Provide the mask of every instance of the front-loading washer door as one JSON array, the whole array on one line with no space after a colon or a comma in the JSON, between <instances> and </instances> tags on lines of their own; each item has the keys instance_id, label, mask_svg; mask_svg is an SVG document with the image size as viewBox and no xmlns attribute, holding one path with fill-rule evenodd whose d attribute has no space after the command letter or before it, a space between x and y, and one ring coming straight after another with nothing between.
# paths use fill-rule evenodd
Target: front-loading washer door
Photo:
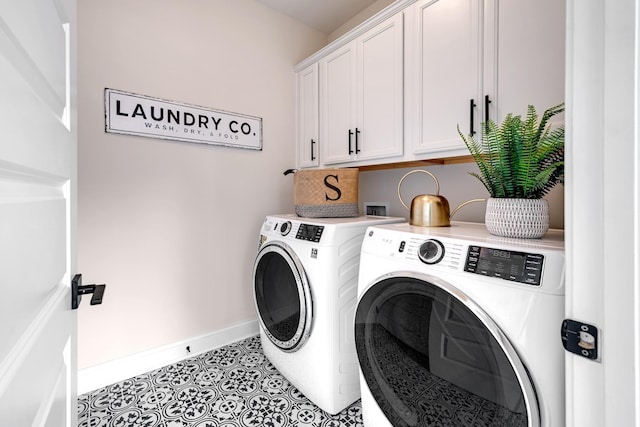
<instances>
[{"instance_id":1,"label":"front-loading washer door","mask_svg":"<svg viewBox=\"0 0 640 427\"><path fill-rule=\"evenodd\" d=\"M480 307L454 287L435 277L404 272L385 276L372 284L359 300L355 320L356 347L362 374L372 395L380 408L393 426L491 426L538 427L540 423L539 409L534 387L522 362L504 334Z\"/></svg>"},{"instance_id":2,"label":"front-loading washer door","mask_svg":"<svg viewBox=\"0 0 640 427\"><path fill-rule=\"evenodd\" d=\"M274 344L281 349L288 352L297 351L307 340L311 331L312 323L312 299L307 277L301 262L292 249L286 244L282 242L271 242L263 246L258 253L254 265L253 274L255 303L263 331Z\"/></svg>"}]
</instances>

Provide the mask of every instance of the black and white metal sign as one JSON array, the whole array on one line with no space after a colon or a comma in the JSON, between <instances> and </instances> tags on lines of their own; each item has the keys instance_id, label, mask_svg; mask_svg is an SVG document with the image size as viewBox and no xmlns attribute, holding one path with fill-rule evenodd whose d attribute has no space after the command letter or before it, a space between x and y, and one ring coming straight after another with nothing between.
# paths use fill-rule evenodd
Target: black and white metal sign
<instances>
[{"instance_id":1,"label":"black and white metal sign","mask_svg":"<svg viewBox=\"0 0 640 427\"><path fill-rule=\"evenodd\" d=\"M108 132L207 144L220 145L258 150L262 150L262 122L261 118L200 107L106 88L105 93L105 131Z\"/></svg>"}]
</instances>

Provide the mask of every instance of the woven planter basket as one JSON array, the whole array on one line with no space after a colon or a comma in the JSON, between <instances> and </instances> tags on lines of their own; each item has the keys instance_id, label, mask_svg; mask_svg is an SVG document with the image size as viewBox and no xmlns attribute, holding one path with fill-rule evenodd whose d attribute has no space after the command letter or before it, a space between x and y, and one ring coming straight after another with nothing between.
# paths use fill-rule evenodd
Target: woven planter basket
<instances>
[{"instance_id":1,"label":"woven planter basket","mask_svg":"<svg viewBox=\"0 0 640 427\"><path fill-rule=\"evenodd\" d=\"M493 198L489 198L486 205L485 222L486 227L491 234L504 237L521 238L540 238L549 230L549 212L548 201L544 199Z\"/></svg>"}]
</instances>

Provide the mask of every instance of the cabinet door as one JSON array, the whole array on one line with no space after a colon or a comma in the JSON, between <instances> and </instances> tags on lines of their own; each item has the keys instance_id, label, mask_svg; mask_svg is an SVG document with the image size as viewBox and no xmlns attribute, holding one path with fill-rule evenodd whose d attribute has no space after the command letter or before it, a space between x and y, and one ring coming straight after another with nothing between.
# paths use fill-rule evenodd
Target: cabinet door
<instances>
[{"instance_id":1,"label":"cabinet door","mask_svg":"<svg viewBox=\"0 0 640 427\"><path fill-rule=\"evenodd\" d=\"M402 155L403 149L403 13L398 13L375 27L356 40L357 63L357 102L356 141L355 148L357 160L374 159Z\"/></svg>"},{"instance_id":2,"label":"cabinet door","mask_svg":"<svg viewBox=\"0 0 640 427\"><path fill-rule=\"evenodd\" d=\"M528 0L524 1L486 0L485 15L485 67L484 78L485 94L493 94L493 99L489 107L489 118L501 122L508 113L525 115L529 104L534 105L539 115L547 108L564 102L565 44L565 0Z\"/></svg>"},{"instance_id":3,"label":"cabinet door","mask_svg":"<svg viewBox=\"0 0 640 427\"><path fill-rule=\"evenodd\" d=\"M320 138L322 142L323 163L327 164L343 162L351 160L354 153L355 138L352 134L355 130L355 99L356 95L355 72L355 42L351 42L328 55L320 60Z\"/></svg>"},{"instance_id":4,"label":"cabinet door","mask_svg":"<svg viewBox=\"0 0 640 427\"><path fill-rule=\"evenodd\" d=\"M475 0L420 0L407 11L408 30L407 45L407 128L410 133L408 139L413 141L414 153L431 153L455 149L466 149L457 131L458 124L464 135L470 134L472 126L475 132L479 131L481 90L480 55L482 42L480 16L482 2Z\"/></svg>"},{"instance_id":5,"label":"cabinet door","mask_svg":"<svg viewBox=\"0 0 640 427\"><path fill-rule=\"evenodd\" d=\"M297 74L296 137L296 142L298 157L298 166L303 168L318 166L319 162L318 130L319 118L318 93L318 64L314 63Z\"/></svg>"}]
</instances>

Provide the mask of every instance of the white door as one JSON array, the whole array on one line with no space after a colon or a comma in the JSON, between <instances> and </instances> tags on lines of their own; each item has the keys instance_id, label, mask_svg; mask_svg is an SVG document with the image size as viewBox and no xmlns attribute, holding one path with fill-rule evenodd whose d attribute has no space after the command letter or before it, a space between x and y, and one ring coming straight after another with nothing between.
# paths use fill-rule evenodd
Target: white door
<instances>
[{"instance_id":1,"label":"white door","mask_svg":"<svg viewBox=\"0 0 640 427\"><path fill-rule=\"evenodd\" d=\"M533 105L540 115L548 108L559 104L565 100L565 0L544 0L510 1L491 0L485 1L484 20L485 45L484 50L483 95L490 96L491 103L486 104L485 98L481 99L483 115L480 120L485 121L487 116L498 123L502 122L507 114L526 115L528 105Z\"/></svg>"},{"instance_id":2,"label":"white door","mask_svg":"<svg viewBox=\"0 0 640 427\"><path fill-rule=\"evenodd\" d=\"M567 297L565 314L568 318L596 325L599 330L599 361L592 361L573 354L566 353L567 381L567 426L596 427L640 427L640 121L640 78L638 74L640 11L637 0L568 0L567 5L567 161L565 197L566 201Z\"/></svg>"},{"instance_id":3,"label":"white door","mask_svg":"<svg viewBox=\"0 0 640 427\"><path fill-rule=\"evenodd\" d=\"M355 151L356 89L355 42L351 42L320 60L320 139L322 143L323 163L327 164L343 162L351 160Z\"/></svg>"},{"instance_id":4,"label":"white door","mask_svg":"<svg viewBox=\"0 0 640 427\"><path fill-rule=\"evenodd\" d=\"M458 125L464 135L479 132L481 108L481 94L480 76L482 36L480 24L481 2L466 0L420 0L407 11L408 34L415 34L404 42L408 45L407 61L408 99L407 106L408 128L412 133L413 152L417 154L464 148L464 144L456 129Z\"/></svg>"},{"instance_id":5,"label":"white door","mask_svg":"<svg viewBox=\"0 0 640 427\"><path fill-rule=\"evenodd\" d=\"M384 158L403 155L403 13L397 13L367 32L356 40L357 57L356 62L357 78L356 106L357 114L354 149L357 160Z\"/></svg>"},{"instance_id":6,"label":"white door","mask_svg":"<svg viewBox=\"0 0 640 427\"><path fill-rule=\"evenodd\" d=\"M76 426L76 314L71 310L70 281L75 271L76 115L75 106L75 26L76 0L1 0L0 6L0 186L0 426Z\"/></svg>"},{"instance_id":7,"label":"white door","mask_svg":"<svg viewBox=\"0 0 640 427\"><path fill-rule=\"evenodd\" d=\"M317 167L319 164L319 146L318 142L319 116L319 104L318 96L319 90L318 63L314 63L304 69L298 72L296 76L297 83L296 128L296 145L298 156L298 167Z\"/></svg>"}]
</instances>

